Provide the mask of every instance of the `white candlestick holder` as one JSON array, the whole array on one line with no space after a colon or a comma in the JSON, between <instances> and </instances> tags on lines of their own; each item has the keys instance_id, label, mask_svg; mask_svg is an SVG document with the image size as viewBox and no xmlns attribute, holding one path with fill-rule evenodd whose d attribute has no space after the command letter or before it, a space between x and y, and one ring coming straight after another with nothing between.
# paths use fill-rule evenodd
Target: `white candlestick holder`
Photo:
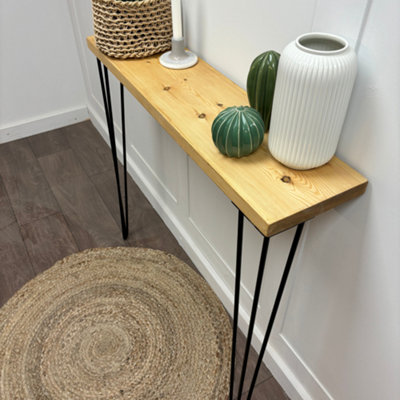
<instances>
[{"instance_id":1,"label":"white candlestick holder","mask_svg":"<svg viewBox=\"0 0 400 400\"><path fill-rule=\"evenodd\" d=\"M189 51L184 48L184 38L176 39L172 38L172 50L165 53L159 58L160 62L164 67L172 69L184 69L194 66L198 61L198 57L193 53Z\"/></svg>"}]
</instances>

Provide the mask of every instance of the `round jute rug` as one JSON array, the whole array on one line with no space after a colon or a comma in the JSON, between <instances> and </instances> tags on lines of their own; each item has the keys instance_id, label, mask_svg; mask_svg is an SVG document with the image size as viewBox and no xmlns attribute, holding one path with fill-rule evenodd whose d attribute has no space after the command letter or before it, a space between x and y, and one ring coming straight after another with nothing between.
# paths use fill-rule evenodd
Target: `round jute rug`
<instances>
[{"instance_id":1,"label":"round jute rug","mask_svg":"<svg viewBox=\"0 0 400 400\"><path fill-rule=\"evenodd\" d=\"M228 394L231 332L228 316L217 298L205 281L187 265L175 257L160 251L135 248L109 248L89 250L67 257L28 283L12 297L0 311L0 400L59 399L99 400L124 399L225 400Z\"/></svg>"}]
</instances>

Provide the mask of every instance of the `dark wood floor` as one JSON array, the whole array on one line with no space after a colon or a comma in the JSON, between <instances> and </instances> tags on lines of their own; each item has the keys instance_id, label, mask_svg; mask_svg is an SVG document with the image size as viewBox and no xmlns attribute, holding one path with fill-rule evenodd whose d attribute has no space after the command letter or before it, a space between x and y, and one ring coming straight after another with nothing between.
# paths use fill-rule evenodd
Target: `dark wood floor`
<instances>
[{"instance_id":1,"label":"dark wood floor","mask_svg":"<svg viewBox=\"0 0 400 400\"><path fill-rule=\"evenodd\" d=\"M129 180L129 195L130 199L129 216L131 232L127 241L122 241L119 224L119 215L111 156L108 146L88 120L82 123L12 142L0 145L0 306L6 302L23 284L51 266L59 259L75 252L89 248L111 246L141 246L164 250L175 255L194 267L189 258L133 181ZM253 399L284 400L289 399L267 369L262 367ZM244 337L240 334L237 361L240 366L245 343ZM249 367L251 371L256 361L255 352L251 352ZM245 392L250 384L248 377L245 382ZM235 381L240 380L238 367Z\"/></svg>"}]
</instances>

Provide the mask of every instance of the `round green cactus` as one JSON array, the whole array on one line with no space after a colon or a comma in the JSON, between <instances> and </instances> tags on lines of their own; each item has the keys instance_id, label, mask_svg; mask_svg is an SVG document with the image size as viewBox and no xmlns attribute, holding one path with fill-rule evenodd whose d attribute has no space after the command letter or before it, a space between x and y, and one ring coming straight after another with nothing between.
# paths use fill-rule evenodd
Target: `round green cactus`
<instances>
[{"instance_id":1,"label":"round green cactus","mask_svg":"<svg viewBox=\"0 0 400 400\"><path fill-rule=\"evenodd\" d=\"M280 54L272 50L263 53L254 59L250 67L247 79L247 92L250 105L258 111L259 111L264 121L265 131L269 129L272 107L274 93Z\"/></svg>"},{"instance_id":2,"label":"round green cactus","mask_svg":"<svg viewBox=\"0 0 400 400\"><path fill-rule=\"evenodd\" d=\"M250 154L256 150L263 142L264 134L264 123L259 112L252 108L247 106L240 106L238 107L230 107L220 112L213 122L212 127L212 137L215 144L221 153L230 157L235 157L239 158Z\"/></svg>"}]
</instances>

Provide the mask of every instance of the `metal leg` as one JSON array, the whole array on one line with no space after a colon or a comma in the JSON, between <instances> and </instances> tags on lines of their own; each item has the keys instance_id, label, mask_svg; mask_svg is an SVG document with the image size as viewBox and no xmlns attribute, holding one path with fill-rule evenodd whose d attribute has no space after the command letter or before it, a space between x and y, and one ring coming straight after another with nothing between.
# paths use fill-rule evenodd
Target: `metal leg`
<instances>
[{"instance_id":1,"label":"metal leg","mask_svg":"<svg viewBox=\"0 0 400 400\"><path fill-rule=\"evenodd\" d=\"M124 93L124 86L120 82L120 91L121 113L122 140L123 142L123 155L124 177L124 188L125 198L124 196L125 204L125 224L122 223L123 219L123 210L121 206L122 203L120 199L121 222L123 231L123 236L125 240L128 236L129 230L128 207L128 202L127 179L127 172L126 149L126 139L125 120L125 116Z\"/></svg>"},{"instance_id":2,"label":"metal leg","mask_svg":"<svg viewBox=\"0 0 400 400\"><path fill-rule=\"evenodd\" d=\"M240 292L241 269L242 255L243 233L243 221L244 217L242 212L239 209L238 214L238 224L237 247L236 262L235 285L234 301L233 324L232 346L231 355L231 365L230 386L230 390L229 399L233 400L234 379L235 365L236 344L238 323L239 300Z\"/></svg>"},{"instance_id":3,"label":"metal leg","mask_svg":"<svg viewBox=\"0 0 400 400\"><path fill-rule=\"evenodd\" d=\"M247 365L248 357L250 349L254 326L257 310L262 283L268 249L269 243L269 237L264 237L258 272L257 277L252 306L251 315L250 319L244 356L241 375L240 379L240 383L238 392L237 399L241 399L243 388L244 381Z\"/></svg>"},{"instance_id":4,"label":"metal leg","mask_svg":"<svg viewBox=\"0 0 400 400\"><path fill-rule=\"evenodd\" d=\"M113 161L116 181L117 185L121 222L121 226L123 239L127 238L129 232L128 215L127 175L126 166L126 145L125 122L124 100L123 89L123 85L120 83L121 106L121 110L123 150L124 174L125 204L125 212L123 205L119 175L117 152L116 148L115 135L112 110L111 98L108 75L108 70L104 65L104 75L105 79L103 79L103 74L100 60L97 58L98 69L100 80L106 117L108 128Z\"/></svg>"},{"instance_id":5,"label":"metal leg","mask_svg":"<svg viewBox=\"0 0 400 400\"><path fill-rule=\"evenodd\" d=\"M304 223L302 223L297 226L297 228L292 244L286 264L277 293L271 314L265 335L259 355L256 367L253 376L247 397L247 400L251 399L254 389L257 377L262 361L268 342L269 338L279 306L282 296L287 280L298 245L301 235L303 229Z\"/></svg>"}]
</instances>

